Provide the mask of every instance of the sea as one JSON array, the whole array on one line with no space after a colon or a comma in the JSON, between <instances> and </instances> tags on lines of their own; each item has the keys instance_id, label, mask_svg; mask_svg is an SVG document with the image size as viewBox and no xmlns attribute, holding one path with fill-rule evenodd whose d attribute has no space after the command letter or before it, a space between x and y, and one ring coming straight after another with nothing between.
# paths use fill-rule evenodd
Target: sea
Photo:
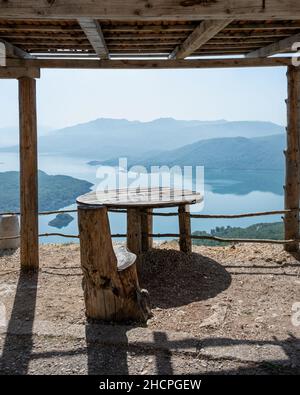
<instances>
[{"instance_id":1,"label":"sea","mask_svg":"<svg viewBox=\"0 0 300 395\"><path fill-rule=\"evenodd\" d=\"M283 184L283 171L267 170L235 169L226 170L218 169L204 169L203 184L200 188L204 198L203 203L192 209L193 213L206 214L233 214L264 211L280 210L284 207ZM99 175L98 168L87 163L94 158L63 157L54 155L40 154L39 159L39 169L50 175L66 175L92 182L95 189L99 182ZM233 219L192 219L192 231L202 230L209 231L215 227L228 226L246 227L259 222L274 222L282 220L280 215L268 216ZM39 221L39 233L52 233L57 231L72 235L78 235L77 213L73 214L74 220L67 226L60 230L49 226L49 223L56 215L40 216ZM178 217L154 217L154 233L178 233ZM17 153L1 153L0 164L0 172L19 170L19 158ZM126 214L110 213L111 233L126 233ZM40 238L40 243L63 243L78 242L78 239L70 239L54 236ZM76 209L75 201L73 205L60 209ZM171 211L176 210L168 208L161 211ZM194 186L198 180L191 180Z\"/></svg>"}]
</instances>

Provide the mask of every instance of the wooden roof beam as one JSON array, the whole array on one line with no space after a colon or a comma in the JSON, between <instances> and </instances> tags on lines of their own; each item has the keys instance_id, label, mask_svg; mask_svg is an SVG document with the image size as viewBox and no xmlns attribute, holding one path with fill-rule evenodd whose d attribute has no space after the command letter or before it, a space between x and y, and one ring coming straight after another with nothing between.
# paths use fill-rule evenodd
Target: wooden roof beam
<instances>
[{"instance_id":1,"label":"wooden roof beam","mask_svg":"<svg viewBox=\"0 0 300 395\"><path fill-rule=\"evenodd\" d=\"M300 34L297 34L283 39L272 44L266 46L254 51L250 52L245 56L248 58L264 58L278 53L291 52L294 50L292 48L295 43L300 43Z\"/></svg>"},{"instance_id":2,"label":"wooden roof beam","mask_svg":"<svg viewBox=\"0 0 300 395\"><path fill-rule=\"evenodd\" d=\"M146 1L126 0L103 0L99 1L85 0L47 0L30 0L26 1L14 0L1 1L0 14L0 18L13 18L28 19L32 18L45 19L77 19L83 17L87 17L95 19L116 20L193 20L216 19L226 19L230 17L242 20L255 20L296 19L300 19L300 2L295 0L270 0L266 1L258 0L177 0L150 0Z\"/></svg>"},{"instance_id":3,"label":"wooden roof beam","mask_svg":"<svg viewBox=\"0 0 300 395\"><path fill-rule=\"evenodd\" d=\"M6 49L6 57L13 57L24 59L34 59L34 56L33 56L27 52L16 46L0 38L0 43L4 44Z\"/></svg>"},{"instance_id":4,"label":"wooden roof beam","mask_svg":"<svg viewBox=\"0 0 300 395\"><path fill-rule=\"evenodd\" d=\"M78 21L80 25L91 45L95 51L96 54L102 59L109 59L109 52L107 48L103 34L99 22L93 19L89 18L79 18Z\"/></svg>"},{"instance_id":5,"label":"wooden roof beam","mask_svg":"<svg viewBox=\"0 0 300 395\"><path fill-rule=\"evenodd\" d=\"M268 58L263 59L259 58L250 59L244 58L220 59L201 59L179 60L158 60L154 59L142 60L100 60L78 59L39 59L33 60L11 59L8 62L8 66L13 67L34 67L41 68L80 69L166 69L177 69L212 68L223 68L246 67L266 67L287 66L291 64L291 59L287 57L282 58L278 57Z\"/></svg>"},{"instance_id":6,"label":"wooden roof beam","mask_svg":"<svg viewBox=\"0 0 300 395\"><path fill-rule=\"evenodd\" d=\"M177 46L174 50L170 55L170 59L183 59L190 55L201 47L233 21L232 18L228 20L222 20L202 21L181 45Z\"/></svg>"},{"instance_id":7,"label":"wooden roof beam","mask_svg":"<svg viewBox=\"0 0 300 395\"><path fill-rule=\"evenodd\" d=\"M0 67L0 79L18 79L23 77L36 78L40 78L40 69L35 67Z\"/></svg>"}]
</instances>

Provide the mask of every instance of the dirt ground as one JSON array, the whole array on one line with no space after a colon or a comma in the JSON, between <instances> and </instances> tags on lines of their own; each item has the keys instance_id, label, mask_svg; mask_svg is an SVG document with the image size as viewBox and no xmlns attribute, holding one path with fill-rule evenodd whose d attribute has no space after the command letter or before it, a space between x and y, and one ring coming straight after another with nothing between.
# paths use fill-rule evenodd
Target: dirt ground
<instances>
[{"instance_id":1,"label":"dirt ground","mask_svg":"<svg viewBox=\"0 0 300 395\"><path fill-rule=\"evenodd\" d=\"M223 247L194 247L191 256L179 252L177 243L163 243L143 256L139 271L141 285L149 291L152 305L153 317L148 322L147 327L109 325L102 323L89 327L86 323L81 285L82 277L79 256L79 245L42 245L40 249L40 272L34 275L19 274L19 251L0 255L0 314L2 310L2 325L0 319L0 374L58 374L148 374L196 373L215 374L300 374L300 272L299 257L286 254L280 246L245 244ZM3 320L5 313L8 325L6 329Z\"/></svg>"}]
</instances>

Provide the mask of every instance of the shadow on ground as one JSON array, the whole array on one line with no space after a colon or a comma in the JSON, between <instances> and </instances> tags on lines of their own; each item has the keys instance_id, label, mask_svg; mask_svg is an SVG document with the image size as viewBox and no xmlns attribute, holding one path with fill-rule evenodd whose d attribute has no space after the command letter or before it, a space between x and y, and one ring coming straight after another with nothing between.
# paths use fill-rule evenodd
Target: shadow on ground
<instances>
[{"instance_id":1,"label":"shadow on ground","mask_svg":"<svg viewBox=\"0 0 300 395\"><path fill-rule=\"evenodd\" d=\"M140 373L139 369L147 357L152 360L148 373L162 374L187 373L212 374L300 374L300 340L292 335L285 339L260 340L234 339L224 337L184 338L172 340L164 330L154 330L151 342L143 333L133 342L128 340L130 330L138 326L109 325L101 323L86 324L84 337L66 341L62 335L38 336L38 348L35 344L37 338L33 326L35 315L38 280L38 273L30 273L20 272L12 311L2 347L2 355L0 359L0 374L31 374L34 365L36 373L49 374L68 374L67 369L71 369L73 373L85 373L98 375ZM231 280L229 273L216 261L197 254L185 255L175 250L154 250L149 252L141 264L140 273L142 286L149 290L153 304L164 308L183 305L194 301L210 299L229 287ZM246 347L256 350L270 346L269 357L266 362L260 354L256 360L251 360L241 354L241 349ZM239 353L227 355L228 349L238 347ZM271 354L274 346L283 352ZM21 325L25 332L19 331ZM205 370L200 363L205 363ZM209 348L215 350L211 354Z\"/></svg>"},{"instance_id":2,"label":"shadow on ground","mask_svg":"<svg viewBox=\"0 0 300 395\"><path fill-rule=\"evenodd\" d=\"M229 287L231 283L231 276L219 263L207 257L195 253L188 255L176 250L157 250L153 249L143 256L139 269L139 277L141 286L149 291L152 306L162 308L179 307L197 301L205 300L214 297Z\"/></svg>"}]
</instances>

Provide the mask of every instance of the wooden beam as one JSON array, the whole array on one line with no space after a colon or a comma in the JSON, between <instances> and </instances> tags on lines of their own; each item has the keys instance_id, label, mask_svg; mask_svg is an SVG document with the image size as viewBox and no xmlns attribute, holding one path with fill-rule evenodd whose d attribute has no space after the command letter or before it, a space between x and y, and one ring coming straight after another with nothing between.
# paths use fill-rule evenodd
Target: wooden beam
<instances>
[{"instance_id":1,"label":"wooden beam","mask_svg":"<svg viewBox=\"0 0 300 395\"><path fill-rule=\"evenodd\" d=\"M35 67L0 67L0 79L18 79L22 77L36 78L40 78L40 69Z\"/></svg>"},{"instance_id":2,"label":"wooden beam","mask_svg":"<svg viewBox=\"0 0 300 395\"><path fill-rule=\"evenodd\" d=\"M178 209L179 228L180 234L179 241L180 251L184 252L185 253L191 253L192 251L191 227L190 212L190 210L189 205L181 205Z\"/></svg>"},{"instance_id":3,"label":"wooden beam","mask_svg":"<svg viewBox=\"0 0 300 395\"><path fill-rule=\"evenodd\" d=\"M141 218L141 212L139 208L130 208L128 209L127 210L127 248L133 253L137 255L137 265L139 262L139 255L140 255L142 251Z\"/></svg>"},{"instance_id":4,"label":"wooden beam","mask_svg":"<svg viewBox=\"0 0 300 395\"><path fill-rule=\"evenodd\" d=\"M153 232L153 216L151 215L153 210L148 208L148 209L141 210L141 248L143 253L147 252L148 251L152 248L153 248L153 238L147 235L154 233Z\"/></svg>"},{"instance_id":5,"label":"wooden beam","mask_svg":"<svg viewBox=\"0 0 300 395\"><path fill-rule=\"evenodd\" d=\"M106 60L72 59L44 59L30 60L12 59L8 60L7 66L12 67L25 67L48 68L53 69L57 68L62 69L183 69L206 68L224 68L247 67L266 67L287 66L291 64L291 59L286 57L281 58L277 57L272 58L254 58L210 59L171 60L142 59Z\"/></svg>"},{"instance_id":6,"label":"wooden beam","mask_svg":"<svg viewBox=\"0 0 300 395\"><path fill-rule=\"evenodd\" d=\"M37 153L37 128L36 105L36 82L33 78L23 77L19 79L19 109L20 119L19 123L20 127L20 196L21 226L20 239L21 245L20 256L22 269L31 270L36 270L39 266L39 259L38 224L38 176Z\"/></svg>"},{"instance_id":7,"label":"wooden beam","mask_svg":"<svg viewBox=\"0 0 300 395\"><path fill-rule=\"evenodd\" d=\"M6 41L7 40L0 39L0 43L2 43L5 45L7 53L7 57L15 57L25 59L34 59L34 57L25 51L18 47Z\"/></svg>"},{"instance_id":8,"label":"wooden beam","mask_svg":"<svg viewBox=\"0 0 300 395\"><path fill-rule=\"evenodd\" d=\"M251 52L246 55L247 58L253 58L260 57L262 58L270 56L278 53L289 52L293 52L292 46L296 43L300 43L300 34L296 34L296 35L291 36L266 46L259 49Z\"/></svg>"},{"instance_id":9,"label":"wooden beam","mask_svg":"<svg viewBox=\"0 0 300 395\"><path fill-rule=\"evenodd\" d=\"M289 66L287 74L288 84L287 115L288 120L287 133L287 149L285 153L286 157L286 171L285 194L285 209L292 210L291 212L285 214L284 220L285 232L285 239L288 240L299 239L299 210L300 188L300 71L299 67ZM295 252L299 250L299 242L293 242L285 245L286 251Z\"/></svg>"},{"instance_id":10,"label":"wooden beam","mask_svg":"<svg viewBox=\"0 0 300 395\"><path fill-rule=\"evenodd\" d=\"M196 28L187 38L181 45L177 46L174 50L170 55L170 59L183 59L192 54L196 50L198 49L206 43L218 33L225 27L232 22L232 19L228 20L222 20L204 21L199 24Z\"/></svg>"},{"instance_id":11,"label":"wooden beam","mask_svg":"<svg viewBox=\"0 0 300 395\"><path fill-rule=\"evenodd\" d=\"M109 54L105 41L99 22L93 19L89 18L80 18L78 21L80 25L91 45L95 51L96 54L102 59L109 59Z\"/></svg>"},{"instance_id":12,"label":"wooden beam","mask_svg":"<svg viewBox=\"0 0 300 395\"><path fill-rule=\"evenodd\" d=\"M296 0L269 0L267 1L257 0L151 0L138 2L135 0L104 0L100 1L88 0L56 0L30 0L26 1L14 0L5 1L1 1L0 14L0 18L18 18L22 19L26 18L51 19L77 19L83 17L89 17L94 19L123 20L191 20L218 19L227 19L232 16L234 19L249 20L300 19L300 2Z\"/></svg>"}]
</instances>

